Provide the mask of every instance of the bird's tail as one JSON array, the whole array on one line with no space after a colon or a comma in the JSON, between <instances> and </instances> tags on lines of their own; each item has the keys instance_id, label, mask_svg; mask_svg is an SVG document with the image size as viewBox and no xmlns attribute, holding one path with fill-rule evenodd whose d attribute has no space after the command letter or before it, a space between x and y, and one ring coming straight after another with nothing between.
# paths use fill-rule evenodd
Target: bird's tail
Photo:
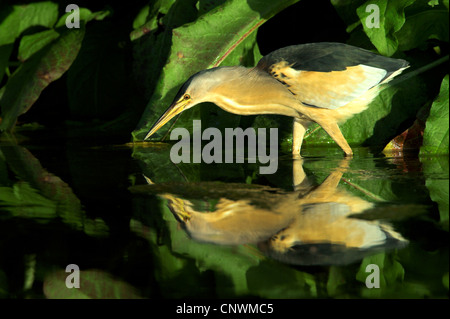
<instances>
[{"instance_id":1,"label":"bird's tail","mask_svg":"<svg viewBox=\"0 0 450 319\"><path fill-rule=\"evenodd\" d=\"M384 81L381 83L384 84L390 81L390 85L394 85L398 83L402 82L427 71L438 66L439 65L449 60L449 55L447 55L443 57L419 68L403 74L394 80L392 79L396 76L400 74L399 73L395 74L397 72L395 72ZM399 69L400 73L406 68Z\"/></svg>"}]
</instances>

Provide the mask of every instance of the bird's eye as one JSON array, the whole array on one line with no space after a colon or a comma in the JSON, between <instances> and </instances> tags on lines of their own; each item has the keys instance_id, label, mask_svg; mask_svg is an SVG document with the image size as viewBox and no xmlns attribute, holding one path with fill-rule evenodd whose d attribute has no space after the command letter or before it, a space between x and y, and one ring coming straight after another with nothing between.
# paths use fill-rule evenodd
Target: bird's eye
<instances>
[{"instance_id":1,"label":"bird's eye","mask_svg":"<svg viewBox=\"0 0 450 319\"><path fill-rule=\"evenodd\" d=\"M191 99L190 95L189 94L185 94L183 98L185 100L187 100Z\"/></svg>"}]
</instances>

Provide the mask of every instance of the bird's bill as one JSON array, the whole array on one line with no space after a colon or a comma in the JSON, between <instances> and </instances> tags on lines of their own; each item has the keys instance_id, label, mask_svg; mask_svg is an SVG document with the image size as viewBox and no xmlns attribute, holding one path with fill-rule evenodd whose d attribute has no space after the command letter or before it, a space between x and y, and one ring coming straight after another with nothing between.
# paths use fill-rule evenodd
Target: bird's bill
<instances>
[{"instance_id":1,"label":"bird's bill","mask_svg":"<svg viewBox=\"0 0 450 319\"><path fill-rule=\"evenodd\" d=\"M145 140L149 138L151 136L157 131L174 117L178 114L182 112L190 101L182 100L172 104L158 120L152 127L149 132L144 139Z\"/></svg>"}]
</instances>

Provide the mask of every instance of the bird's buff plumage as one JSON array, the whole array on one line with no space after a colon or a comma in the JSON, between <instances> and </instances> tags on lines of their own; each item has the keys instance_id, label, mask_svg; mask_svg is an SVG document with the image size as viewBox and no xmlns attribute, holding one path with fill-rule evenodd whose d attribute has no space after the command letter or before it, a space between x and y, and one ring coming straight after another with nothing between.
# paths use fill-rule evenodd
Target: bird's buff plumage
<instances>
[{"instance_id":1,"label":"bird's buff plumage","mask_svg":"<svg viewBox=\"0 0 450 319\"><path fill-rule=\"evenodd\" d=\"M172 104L153 126L145 138L147 139L175 116L183 111L203 102L211 102L228 112L241 115L274 114L294 117L292 150L294 154L299 154L306 129L310 122L317 122L344 151L346 155L352 155L352 151L340 130L338 125L352 116L365 110L374 97L378 94L381 85L391 80L409 66L405 60L384 57L363 49L339 43L314 43L286 47L275 51L262 58L255 68L235 67L221 67L205 70L190 77L180 89Z\"/></svg>"}]
</instances>

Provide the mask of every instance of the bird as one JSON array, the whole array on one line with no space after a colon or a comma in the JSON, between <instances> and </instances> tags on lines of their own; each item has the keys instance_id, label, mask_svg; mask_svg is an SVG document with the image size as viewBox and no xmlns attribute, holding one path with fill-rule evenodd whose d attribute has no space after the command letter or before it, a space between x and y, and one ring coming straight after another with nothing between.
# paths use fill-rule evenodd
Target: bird
<instances>
[{"instance_id":1,"label":"bird","mask_svg":"<svg viewBox=\"0 0 450 319\"><path fill-rule=\"evenodd\" d=\"M340 130L339 126L354 115L364 111L381 90L382 85L390 81L410 66L406 60L382 56L361 48L342 43L328 42L319 42L288 46L274 51L262 57L255 67L231 66L210 68L194 74L182 85L170 106L151 128L144 139L145 141L176 115L203 102L211 102L228 112L241 115L275 114L293 117L293 131L292 154L300 154L304 136L309 124L314 122L323 128L344 152L347 157L354 153Z\"/></svg>"}]
</instances>

